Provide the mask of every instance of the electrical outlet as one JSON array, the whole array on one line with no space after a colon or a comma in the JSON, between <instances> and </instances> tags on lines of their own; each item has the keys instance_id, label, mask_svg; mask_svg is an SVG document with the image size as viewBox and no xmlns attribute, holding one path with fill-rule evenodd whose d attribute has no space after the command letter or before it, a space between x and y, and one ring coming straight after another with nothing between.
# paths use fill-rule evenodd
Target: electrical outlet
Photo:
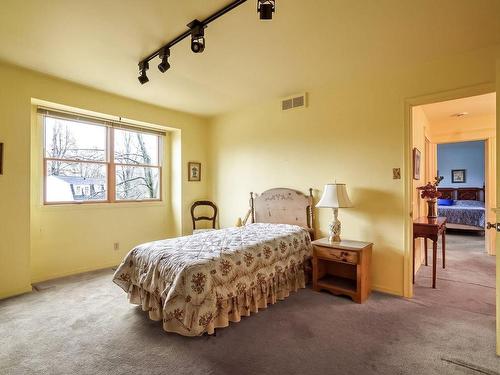
<instances>
[{"instance_id":1,"label":"electrical outlet","mask_svg":"<svg viewBox=\"0 0 500 375\"><path fill-rule=\"evenodd\" d=\"M393 168L393 179L401 179L401 172L400 168Z\"/></svg>"},{"instance_id":2,"label":"electrical outlet","mask_svg":"<svg viewBox=\"0 0 500 375\"><path fill-rule=\"evenodd\" d=\"M119 247L119 242L115 242L114 245L114 250L117 251L118 251L120 246Z\"/></svg>"}]
</instances>

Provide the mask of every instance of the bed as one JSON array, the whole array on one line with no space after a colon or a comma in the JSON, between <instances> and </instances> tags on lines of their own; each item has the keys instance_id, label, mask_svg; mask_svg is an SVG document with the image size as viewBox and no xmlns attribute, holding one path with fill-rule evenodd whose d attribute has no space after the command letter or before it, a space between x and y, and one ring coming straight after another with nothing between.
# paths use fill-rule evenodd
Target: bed
<instances>
[{"instance_id":1,"label":"bed","mask_svg":"<svg viewBox=\"0 0 500 375\"><path fill-rule=\"evenodd\" d=\"M471 231L476 231L480 233L484 233L486 217L484 198L484 188L438 188L442 195L441 199L449 200L450 202L443 202L438 205L438 215L447 218L447 228L452 229ZM447 205L442 204L447 203Z\"/></svg>"},{"instance_id":2,"label":"bed","mask_svg":"<svg viewBox=\"0 0 500 375\"><path fill-rule=\"evenodd\" d=\"M164 330L187 336L198 336L205 333L213 334L216 328L227 327L230 322L238 322L242 318L285 298L292 292L305 287L305 268L312 254L309 220L312 226L312 198L290 189L272 189L251 198L252 223L241 227L228 228L142 244L129 252L114 274L113 281L127 293L130 303L140 305L152 320L162 321Z\"/></svg>"}]
</instances>

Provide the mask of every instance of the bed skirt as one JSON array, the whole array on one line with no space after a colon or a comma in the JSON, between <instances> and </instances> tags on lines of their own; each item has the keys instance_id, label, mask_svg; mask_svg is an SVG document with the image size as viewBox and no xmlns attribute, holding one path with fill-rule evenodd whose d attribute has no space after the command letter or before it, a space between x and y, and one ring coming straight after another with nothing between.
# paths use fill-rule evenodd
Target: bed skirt
<instances>
[{"instance_id":1,"label":"bed skirt","mask_svg":"<svg viewBox=\"0 0 500 375\"><path fill-rule=\"evenodd\" d=\"M156 293L151 293L133 284L129 286L128 294L129 302L141 306L143 311L147 311L151 320L163 322L163 329L168 332L174 332L186 336L198 336L205 333L213 334L216 328L228 327L230 322L239 322L242 316L248 316L252 313L257 313L259 309L266 309L268 305L284 299L301 288L305 288L306 280L306 263L300 263L282 272L276 274L269 280L258 279L257 283L249 288L242 290L235 296L223 299L216 296L213 312L206 312L200 315L199 308L190 301L185 301L184 308L178 308L165 314L164 309L165 301ZM202 326L204 331L192 332L189 327Z\"/></svg>"}]
</instances>

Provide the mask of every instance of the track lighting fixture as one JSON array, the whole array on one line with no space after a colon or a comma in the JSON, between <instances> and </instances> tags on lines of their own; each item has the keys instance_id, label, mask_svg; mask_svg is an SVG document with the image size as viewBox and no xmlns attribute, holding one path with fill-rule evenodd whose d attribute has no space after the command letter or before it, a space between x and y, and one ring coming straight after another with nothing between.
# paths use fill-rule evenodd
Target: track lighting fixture
<instances>
[{"instance_id":1,"label":"track lighting fixture","mask_svg":"<svg viewBox=\"0 0 500 375\"><path fill-rule=\"evenodd\" d=\"M146 72L149 68L149 63L146 61L141 61L143 62L139 63L140 77L139 75L138 79L141 84L144 84L148 82L149 80L146 74Z\"/></svg>"},{"instance_id":2,"label":"track lighting fixture","mask_svg":"<svg viewBox=\"0 0 500 375\"><path fill-rule=\"evenodd\" d=\"M160 52L159 56L162 61L161 62L158 66L158 69L161 71L159 72L165 73L170 67L170 63L169 65L168 59L170 55L170 51L169 48L163 48Z\"/></svg>"},{"instance_id":3,"label":"track lighting fixture","mask_svg":"<svg viewBox=\"0 0 500 375\"><path fill-rule=\"evenodd\" d=\"M139 64L140 75L138 79L141 84L145 84L149 81L146 72L149 68L149 62L158 56L162 60L158 67L161 73L165 73L170 67L168 60L170 53L170 49L175 45L191 35L191 50L195 53L202 53L206 46L204 30L209 24L230 11L246 2L248 0L235 0L226 6L205 19L201 21L196 19L187 25L189 29L143 59ZM276 9L276 0L257 0L257 11L261 20L271 20Z\"/></svg>"},{"instance_id":4,"label":"track lighting fixture","mask_svg":"<svg viewBox=\"0 0 500 375\"><path fill-rule=\"evenodd\" d=\"M206 26L200 21L195 19L187 25L191 31L191 48L192 52L197 53L201 53L204 51L205 47L204 29Z\"/></svg>"},{"instance_id":5,"label":"track lighting fixture","mask_svg":"<svg viewBox=\"0 0 500 375\"><path fill-rule=\"evenodd\" d=\"M257 12L259 13L261 21L262 20L271 20L274 12L275 12L275 0L257 0Z\"/></svg>"}]
</instances>

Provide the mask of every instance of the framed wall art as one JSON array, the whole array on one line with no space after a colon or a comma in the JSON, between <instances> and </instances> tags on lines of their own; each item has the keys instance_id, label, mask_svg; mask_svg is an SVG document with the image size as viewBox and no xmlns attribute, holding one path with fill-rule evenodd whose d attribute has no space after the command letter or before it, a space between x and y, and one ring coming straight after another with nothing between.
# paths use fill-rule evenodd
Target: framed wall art
<instances>
[{"instance_id":1,"label":"framed wall art","mask_svg":"<svg viewBox=\"0 0 500 375\"><path fill-rule=\"evenodd\" d=\"M466 181L466 170L464 169L456 169L451 171L451 177L452 183L465 183Z\"/></svg>"},{"instance_id":2,"label":"framed wall art","mask_svg":"<svg viewBox=\"0 0 500 375\"><path fill-rule=\"evenodd\" d=\"M420 176L421 158L421 151L416 148L414 148L413 151L413 178L416 180L420 180Z\"/></svg>"},{"instance_id":3,"label":"framed wall art","mask_svg":"<svg viewBox=\"0 0 500 375\"><path fill-rule=\"evenodd\" d=\"M201 181L201 163L197 162L188 162L188 181Z\"/></svg>"}]
</instances>

